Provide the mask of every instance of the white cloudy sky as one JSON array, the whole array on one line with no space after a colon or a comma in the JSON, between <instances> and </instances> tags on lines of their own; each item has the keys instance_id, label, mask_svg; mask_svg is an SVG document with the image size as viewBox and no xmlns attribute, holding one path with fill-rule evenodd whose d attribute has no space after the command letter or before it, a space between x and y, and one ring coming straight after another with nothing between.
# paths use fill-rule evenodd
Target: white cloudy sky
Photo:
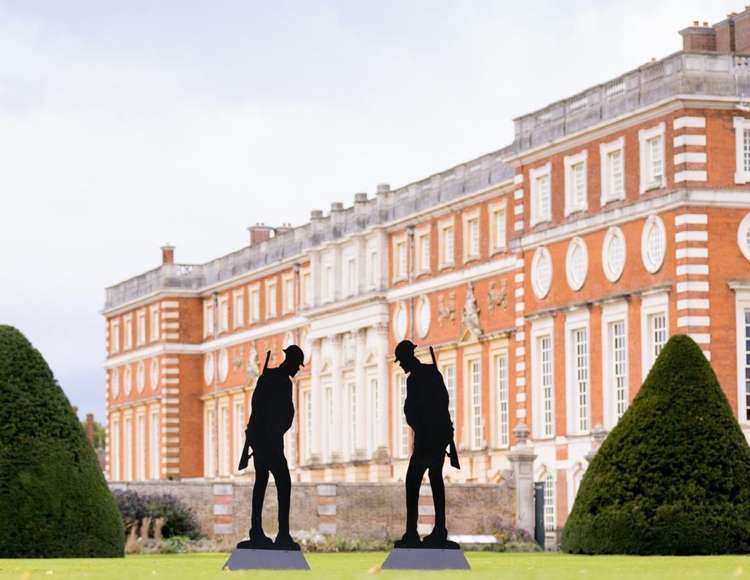
<instances>
[{"instance_id":1,"label":"white cloudy sky","mask_svg":"<svg viewBox=\"0 0 750 580\"><path fill-rule=\"evenodd\" d=\"M678 30L697 19L715 22L744 7L742 0L442 1L166 1L0 0L0 322L15 325L42 351L74 405L103 416L103 287L158 265L160 244L171 241L179 262L202 262L245 245L247 226L258 221L304 223L313 208L327 209L332 201L351 202L355 191L372 192L379 181L398 186L510 143L513 118L681 48Z\"/></svg>"}]
</instances>

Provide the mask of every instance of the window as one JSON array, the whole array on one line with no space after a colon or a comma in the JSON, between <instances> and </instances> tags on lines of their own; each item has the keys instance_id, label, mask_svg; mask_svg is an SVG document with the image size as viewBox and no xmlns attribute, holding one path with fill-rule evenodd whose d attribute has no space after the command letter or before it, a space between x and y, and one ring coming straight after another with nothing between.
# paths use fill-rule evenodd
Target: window
<instances>
[{"instance_id":1,"label":"window","mask_svg":"<svg viewBox=\"0 0 750 580\"><path fill-rule=\"evenodd\" d=\"M215 465L215 451L216 447L215 434L215 413L213 408L209 408L206 412L204 444L204 455L205 477L214 477L216 472Z\"/></svg>"},{"instance_id":2,"label":"window","mask_svg":"<svg viewBox=\"0 0 750 580\"><path fill-rule=\"evenodd\" d=\"M626 258L626 249L624 236L619 227L611 227L606 234L603 245L603 254L602 259L605 275L610 282L615 282L619 279L623 272Z\"/></svg>"},{"instance_id":3,"label":"window","mask_svg":"<svg viewBox=\"0 0 750 580\"><path fill-rule=\"evenodd\" d=\"M544 484L544 522L545 530L550 531L554 531L556 527L555 508L555 484L553 475L548 473L543 477L542 481Z\"/></svg>"},{"instance_id":4,"label":"window","mask_svg":"<svg viewBox=\"0 0 750 580\"><path fill-rule=\"evenodd\" d=\"M124 418L124 481L132 481L133 477L133 438L132 417L128 416Z\"/></svg>"},{"instance_id":5,"label":"window","mask_svg":"<svg viewBox=\"0 0 750 580\"><path fill-rule=\"evenodd\" d=\"M150 413L149 426L150 431L149 436L150 444L149 442L150 474L150 479L160 479L160 437L159 414L158 408L153 408Z\"/></svg>"},{"instance_id":6,"label":"window","mask_svg":"<svg viewBox=\"0 0 750 580\"><path fill-rule=\"evenodd\" d=\"M538 338L537 346L539 363L539 379L541 390L542 414L542 435L548 437L554 435L553 380L553 374L551 344L551 336L543 336Z\"/></svg>"},{"instance_id":7,"label":"window","mask_svg":"<svg viewBox=\"0 0 750 580\"><path fill-rule=\"evenodd\" d=\"M565 215L580 211L587 209L587 151L584 150L577 155L566 157L564 161L565 167Z\"/></svg>"},{"instance_id":8,"label":"window","mask_svg":"<svg viewBox=\"0 0 750 580\"><path fill-rule=\"evenodd\" d=\"M552 261L549 251L544 247L539 247L535 252L532 261L532 286L536 297L541 300L547 295L551 287L552 275Z\"/></svg>"},{"instance_id":9,"label":"window","mask_svg":"<svg viewBox=\"0 0 750 580\"><path fill-rule=\"evenodd\" d=\"M152 306L150 310L150 337L151 341L155 341L159 340L160 332L159 310L158 306Z\"/></svg>"},{"instance_id":10,"label":"window","mask_svg":"<svg viewBox=\"0 0 750 580\"><path fill-rule=\"evenodd\" d=\"M428 233L419 237L418 246L419 244L419 265L418 270L421 272L430 272L430 237Z\"/></svg>"},{"instance_id":11,"label":"window","mask_svg":"<svg viewBox=\"0 0 750 580\"><path fill-rule=\"evenodd\" d=\"M741 252L746 259L750 261L750 212L742 220L738 228L737 237L737 242Z\"/></svg>"},{"instance_id":12,"label":"window","mask_svg":"<svg viewBox=\"0 0 750 580\"><path fill-rule=\"evenodd\" d=\"M146 341L146 314L145 310L142 310L137 313L137 346L145 345Z\"/></svg>"},{"instance_id":13,"label":"window","mask_svg":"<svg viewBox=\"0 0 750 580\"><path fill-rule=\"evenodd\" d=\"M136 418L136 478L138 481L142 481L146 479L145 471L146 469L146 460L145 447L146 437L145 416L143 413L139 413Z\"/></svg>"},{"instance_id":14,"label":"window","mask_svg":"<svg viewBox=\"0 0 750 580\"><path fill-rule=\"evenodd\" d=\"M569 243L566 258L566 274L568 283L571 289L575 291L579 290L583 285L586 278L588 265L588 255L586 245L582 238L576 237Z\"/></svg>"},{"instance_id":15,"label":"window","mask_svg":"<svg viewBox=\"0 0 750 580\"><path fill-rule=\"evenodd\" d=\"M234 328L241 328L244 324L244 295L241 291L234 294L233 315L233 320Z\"/></svg>"},{"instance_id":16,"label":"window","mask_svg":"<svg viewBox=\"0 0 750 580\"><path fill-rule=\"evenodd\" d=\"M268 319L275 318L277 314L276 299L276 284L275 280L271 280L266 282L266 318Z\"/></svg>"},{"instance_id":17,"label":"window","mask_svg":"<svg viewBox=\"0 0 750 580\"><path fill-rule=\"evenodd\" d=\"M245 426L244 407L244 402L240 400L234 402L234 416L233 420L234 442L234 450L233 457L237 458L239 457L244 445L244 430Z\"/></svg>"},{"instance_id":18,"label":"window","mask_svg":"<svg viewBox=\"0 0 750 580\"><path fill-rule=\"evenodd\" d=\"M652 357L652 361L655 361L666 343L668 333L666 325L666 316L664 313L649 315L649 349Z\"/></svg>"},{"instance_id":19,"label":"window","mask_svg":"<svg viewBox=\"0 0 750 580\"><path fill-rule=\"evenodd\" d=\"M454 263L455 258L454 229L451 221L446 224L442 225L440 229L440 245L439 250L440 258L439 262L441 268L452 266Z\"/></svg>"},{"instance_id":20,"label":"window","mask_svg":"<svg viewBox=\"0 0 750 580\"><path fill-rule=\"evenodd\" d=\"M310 461L312 453L312 439L313 435L312 418L312 397L309 389L302 392L302 417L303 439L302 447L305 461Z\"/></svg>"},{"instance_id":21,"label":"window","mask_svg":"<svg viewBox=\"0 0 750 580\"><path fill-rule=\"evenodd\" d=\"M110 437L111 452L110 461L110 476L113 481L119 481L121 477L120 470L120 463L121 459L120 452L120 423L119 418L113 418L112 421Z\"/></svg>"},{"instance_id":22,"label":"window","mask_svg":"<svg viewBox=\"0 0 750 580\"><path fill-rule=\"evenodd\" d=\"M204 302L204 337L213 336L215 328L214 311L214 307L213 300L209 299Z\"/></svg>"},{"instance_id":23,"label":"window","mask_svg":"<svg viewBox=\"0 0 750 580\"><path fill-rule=\"evenodd\" d=\"M604 319L606 344L605 353L605 395L606 415L605 419L607 428L612 428L624 413L628 405L628 369L626 323L624 319L616 319L612 316L608 316L605 310ZM620 316L626 313L626 307L623 305L624 312L620 312Z\"/></svg>"},{"instance_id":24,"label":"window","mask_svg":"<svg viewBox=\"0 0 750 580\"><path fill-rule=\"evenodd\" d=\"M396 266L395 279L401 279L406 278L408 271L408 258L406 241L405 240L396 243L395 250L395 260Z\"/></svg>"},{"instance_id":25,"label":"window","mask_svg":"<svg viewBox=\"0 0 750 580\"><path fill-rule=\"evenodd\" d=\"M750 119L735 117L734 120L736 159L735 183L741 184L750 182Z\"/></svg>"},{"instance_id":26,"label":"window","mask_svg":"<svg viewBox=\"0 0 750 580\"><path fill-rule=\"evenodd\" d=\"M662 123L654 128L639 131L640 149L640 191L643 193L651 189L660 188L665 186L664 158L664 131L665 125Z\"/></svg>"},{"instance_id":27,"label":"window","mask_svg":"<svg viewBox=\"0 0 750 580\"><path fill-rule=\"evenodd\" d=\"M115 368L110 371L111 375L111 394L112 398L117 398L119 395L119 389L120 385L119 376L120 374L119 369Z\"/></svg>"},{"instance_id":28,"label":"window","mask_svg":"<svg viewBox=\"0 0 750 580\"><path fill-rule=\"evenodd\" d=\"M481 449L483 446L483 435L481 377L481 363L479 359L469 360L467 365L469 390L470 396L470 411L471 445L471 449Z\"/></svg>"},{"instance_id":29,"label":"window","mask_svg":"<svg viewBox=\"0 0 750 580\"><path fill-rule=\"evenodd\" d=\"M224 476L229 475L229 410L227 405L221 405L219 412L219 475Z\"/></svg>"},{"instance_id":30,"label":"window","mask_svg":"<svg viewBox=\"0 0 750 580\"><path fill-rule=\"evenodd\" d=\"M260 321L260 291L258 286L254 286L250 288L249 295L250 321L253 323Z\"/></svg>"},{"instance_id":31,"label":"window","mask_svg":"<svg viewBox=\"0 0 750 580\"><path fill-rule=\"evenodd\" d=\"M133 336L132 319L129 314L124 320L124 349L127 350L131 349L133 345Z\"/></svg>"},{"instance_id":32,"label":"window","mask_svg":"<svg viewBox=\"0 0 750 580\"><path fill-rule=\"evenodd\" d=\"M332 265L328 264L324 266L323 274L321 284L321 292L323 300L328 301L333 300L334 289L333 278L333 270Z\"/></svg>"},{"instance_id":33,"label":"window","mask_svg":"<svg viewBox=\"0 0 750 580\"><path fill-rule=\"evenodd\" d=\"M489 220L490 244L492 254L506 249L506 220L505 205L504 204L494 204L489 207Z\"/></svg>"},{"instance_id":34,"label":"window","mask_svg":"<svg viewBox=\"0 0 750 580\"><path fill-rule=\"evenodd\" d=\"M397 449L399 457L408 457L409 453L408 444L408 425L403 410L406 397L406 386L407 378L405 374L401 373L397 376L396 384L398 391L398 399L400 403L399 408L397 413L398 417L398 430Z\"/></svg>"},{"instance_id":35,"label":"window","mask_svg":"<svg viewBox=\"0 0 750 580\"><path fill-rule=\"evenodd\" d=\"M126 396L130 395L132 388L132 371L129 365L125 367L124 376L124 391Z\"/></svg>"},{"instance_id":36,"label":"window","mask_svg":"<svg viewBox=\"0 0 750 580\"><path fill-rule=\"evenodd\" d=\"M325 394L326 416L326 423L327 427L326 431L327 451L329 461L332 460L333 451L334 429L334 419L333 396L333 388L328 384L324 389Z\"/></svg>"},{"instance_id":37,"label":"window","mask_svg":"<svg viewBox=\"0 0 750 580\"><path fill-rule=\"evenodd\" d=\"M543 166L530 170L531 192L531 226L551 220L551 166L549 163Z\"/></svg>"},{"instance_id":38,"label":"window","mask_svg":"<svg viewBox=\"0 0 750 580\"><path fill-rule=\"evenodd\" d=\"M663 222L658 216L652 215L647 220L644 225L641 242L642 258L644 265L648 272L653 273L657 272L663 264L666 252L666 234Z\"/></svg>"},{"instance_id":39,"label":"window","mask_svg":"<svg viewBox=\"0 0 750 580\"><path fill-rule=\"evenodd\" d=\"M375 250L371 250L370 254L369 269L369 284L370 288L376 288L378 284L378 274L379 270L378 265L378 252Z\"/></svg>"},{"instance_id":40,"label":"window","mask_svg":"<svg viewBox=\"0 0 750 580\"><path fill-rule=\"evenodd\" d=\"M110 350L112 354L119 352L120 348L120 327L119 320L112 320L110 327Z\"/></svg>"},{"instance_id":41,"label":"window","mask_svg":"<svg viewBox=\"0 0 750 580\"><path fill-rule=\"evenodd\" d=\"M349 413L350 435L350 456L353 457L358 447L357 434L357 402L356 383L350 381L347 386L349 401Z\"/></svg>"},{"instance_id":42,"label":"window","mask_svg":"<svg viewBox=\"0 0 750 580\"><path fill-rule=\"evenodd\" d=\"M645 379L659 354L666 343L669 336L668 312L669 306L669 295L665 292L643 294L641 304L641 313L642 359L642 378Z\"/></svg>"},{"instance_id":43,"label":"window","mask_svg":"<svg viewBox=\"0 0 750 580\"><path fill-rule=\"evenodd\" d=\"M479 212L476 211L464 216L464 261L476 259L480 258L480 229Z\"/></svg>"},{"instance_id":44,"label":"window","mask_svg":"<svg viewBox=\"0 0 750 580\"><path fill-rule=\"evenodd\" d=\"M218 303L219 309L219 332L225 332L229 330L229 305L227 296L221 296Z\"/></svg>"},{"instance_id":45,"label":"window","mask_svg":"<svg viewBox=\"0 0 750 580\"><path fill-rule=\"evenodd\" d=\"M455 427L456 401L456 390L455 367L453 364L448 364L442 367L442 373L449 397L449 410L451 419Z\"/></svg>"},{"instance_id":46,"label":"window","mask_svg":"<svg viewBox=\"0 0 750 580\"><path fill-rule=\"evenodd\" d=\"M311 275L310 271L304 271L301 276L301 287L300 291L302 302L304 307L310 307L312 304L312 290Z\"/></svg>"},{"instance_id":47,"label":"window","mask_svg":"<svg viewBox=\"0 0 750 580\"><path fill-rule=\"evenodd\" d=\"M509 398L507 358L507 353L501 353L494 356L494 372L496 399L497 425L497 443L498 447L507 447L509 444Z\"/></svg>"},{"instance_id":48,"label":"window","mask_svg":"<svg viewBox=\"0 0 750 580\"><path fill-rule=\"evenodd\" d=\"M533 321L531 331L532 361L532 428L533 436L539 438L549 438L555 435L553 342L552 338L553 323L550 317Z\"/></svg>"},{"instance_id":49,"label":"window","mask_svg":"<svg viewBox=\"0 0 750 580\"><path fill-rule=\"evenodd\" d=\"M743 345L744 357L740 358L743 372L742 380L740 384L744 384L744 397L740 404L744 406L740 413L740 417L743 422L750 421L750 309L745 309L741 313L745 316L740 330L744 339L738 343Z\"/></svg>"},{"instance_id":50,"label":"window","mask_svg":"<svg viewBox=\"0 0 750 580\"><path fill-rule=\"evenodd\" d=\"M620 138L612 142L600 145L601 181L601 204L602 206L611 201L625 199L624 174L624 137Z\"/></svg>"},{"instance_id":51,"label":"window","mask_svg":"<svg viewBox=\"0 0 750 580\"><path fill-rule=\"evenodd\" d=\"M136 370L136 385L138 393L142 393L145 385L145 366L144 361L139 361Z\"/></svg>"},{"instance_id":52,"label":"window","mask_svg":"<svg viewBox=\"0 0 750 580\"><path fill-rule=\"evenodd\" d=\"M581 434L589 431L589 368L588 331L586 327L573 329L570 336L571 342L572 370L575 419L574 432Z\"/></svg>"},{"instance_id":53,"label":"window","mask_svg":"<svg viewBox=\"0 0 750 580\"><path fill-rule=\"evenodd\" d=\"M380 403L380 397L378 384L378 380L374 377L370 377L369 382L369 386L373 404L373 420L372 424L374 441L377 437L377 428L380 418L380 411L379 407Z\"/></svg>"},{"instance_id":54,"label":"window","mask_svg":"<svg viewBox=\"0 0 750 580\"><path fill-rule=\"evenodd\" d=\"M357 288L357 277L356 262L354 258L349 258L347 261L347 294L350 296L356 294Z\"/></svg>"},{"instance_id":55,"label":"window","mask_svg":"<svg viewBox=\"0 0 750 580\"><path fill-rule=\"evenodd\" d=\"M284 313L293 313L295 309L295 286L293 277L289 277L284 280Z\"/></svg>"}]
</instances>

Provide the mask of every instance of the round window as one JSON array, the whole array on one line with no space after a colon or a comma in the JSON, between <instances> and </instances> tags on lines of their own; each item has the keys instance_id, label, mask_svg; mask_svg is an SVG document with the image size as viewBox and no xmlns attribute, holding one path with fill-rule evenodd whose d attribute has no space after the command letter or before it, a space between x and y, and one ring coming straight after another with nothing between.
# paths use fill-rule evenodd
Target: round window
<instances>
[{"instance_id":1,"label":"round window","mask_svg":"<svg viewBox=\"0 0 750 580\"><path fill-rule=\"evenodd\" d=\"M604 239L602 260L603 262L605 275L610 282L614 282L618 280L623 272L626 258L625 239L623 234L619 227L611 227Z\"/></svg>"},{"instance_id":2,"label":"round window","mask_svg":"<svg viewBox=\"0 0 750 580\"><path fill-rule=\"evenodd\" d=\"M642 237L642 259L645 267L651 274L656 272L662 267L666 252L666 234L663 222L658 216L650 216L644 225Z\"/></svg>"},{"instance_id":3,"label":"round window","mask_svg":"<svg viewBox=\"0 0 750 580\"><path fill-rule=\"evenodd\" d=\"M137 366L136 377L136 386L139 393L143 391L145 384L145 366L142 360Z\"/></svg>"},{"instance_id":4,"label":"round window","mask_svg":"<svg viewBox=\"0 0 750 580\"><path fill-rule=\"evenodd\" d=\"M159 380L159 367L158 360L155 358L151 360L150 369L150 378L151 388L155 390L158 386Z\"/></svg>"},{"instance_id":5,"label":"round window","mask_svg":"<svg viewBox=\"0 0 750 580\"><path fill-rule=\"evenodd\" d=\"M403 340L406 335L408 322L406 307L403 303L399 303L396 308L393 319L394 337L397 341Z\"/></svg>"},{"instance_id":6,"label":"round window","mask_svg":"<svg viewBox=\"0 0 750 580\"><path fill-rule=\"evenodd\" d=\"M119 396L120 388L120 372L118 368L111 369L111 390L112 398L116 398Z\"/></svg>"},{"instance_id":7,"label":"round window","mask_svg":"<svg viewBox=\"0 0 750 580\"><path fill-rule=\"evenodd\" d=\"M532 285L534 293L538 299L543 299L548 293L550 289L552 277L552 261L549 251L544 247L540 247L536 251L532 260Z\"/></svg>"},{"instance_id":8,"label":"round window","mask_svg":"<svg viewBox=\"0 0 750 580\"><path fill-rule=\"evenodd\" d=\"M132 375L131 366L126 366L124 373L124 391L126 396L130 395L132 388Z\"/></svg>"},{"instance_id":9,"label":"round window","mask_svg":"<svg viewBox=\"0 0 750 580\"><path fill-rule=\"evenodd\" d=\"M220 352L219 357L218 369L219 379L220 382L224 382L227 380L229 368L228 351L225 349Z\"/></svg>"},{"instance_id":10,"label":"round window","mask_svg":"<svg viewBox=\"0 0 750 580\"><path fill-rule=\"evenodd\" d=\"M576 291L582 287L586 278L588 266L588 256L586 244L581 238L574 238L569 244L566 259L566 271L568 283L571 288Z\"/></svg>"},{"instance_id":11,"label":"round window","mask_svg":"<svg viewBox=\"0 0 750 580\"><path fill-rule=\"evenodd\" d=\"M213 380L214 376L214 357L213 353L208 353L210 354L205 355L204 366L204 377L206 384L210 384Z\"/></svg>"},{"instance_id":12,"label":"round window","mask_svg":"<svg viewBox=\"0 0 750 580\"><path fill-rule=\"evenodd\" d=\"M431 321L431 316L430 303L428 297L422 297L420 300L417 313L417 327L420 338L424 338L428 334Z\"/></svg>"},{"instance_id":13,"label":"round window","mask_svg":"<svg viewBox=\"0 0 750 580\"><path fill-rule=\"evenodd\" d=\"M745 258L750 261L750 214L747 214L742 220L738 229L738 244L741 251Z\"/></svg>"}]
</instances>

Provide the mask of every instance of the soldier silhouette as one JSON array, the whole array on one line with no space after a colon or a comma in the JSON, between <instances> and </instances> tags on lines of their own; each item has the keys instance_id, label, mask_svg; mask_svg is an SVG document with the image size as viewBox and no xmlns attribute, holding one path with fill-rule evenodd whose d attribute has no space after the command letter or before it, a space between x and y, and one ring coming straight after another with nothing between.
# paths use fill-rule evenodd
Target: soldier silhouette
<instances>
[{"instance_id":1,"label":"soldier silhouette","mask_svg":"<svg viewBox=\"0 0 750 580\"><path fill-rule=\"evenodd\" d=\"M255 479L252 495L252 505L251 526L248 539L237 544L238 548L296 550L301 548L289 534L289 518L291 487L291 480L287 462L284 455L283 435L292 425L295 412L293 402L291 377L295 376L303 364L304 352L296 345L291 345L284 349L285 359L277 368L267 368L270 350L267 355L263 371L258 379L251 403L252 409L246 432L246 438L239 466L240 470L244 469L252 455L255 468ZM274 542L264 534L262 526L262 510L270 471L273 475L278 495L278 533ZM250 447L253 453L248 454Z\"/></svg>"},{"instance_id":2,"label":"soldier silhouette","mask_svg":"<svg viewBox=\"0 0 750 580\"><path fill-rule=\"evenodd\" d=\"M442 475L442 471L447 448L450 447L451 466L460 468L453 438L453 426L449 411L449 395L431 349L433 365L423 364L414 356L415 344L405 339L396 346L395 359L408 375L404 411L407 422L414 432L412 453L405 480L407 514L406 531L403 537L395 543L395 548L443 548L460 549L458 544L448 540L445 515L445 491ZM433 531L421 541L417 531L419 490L426 470L427 470L432 491L435 514L435 523Z\"/></svg>"}]
</instances>

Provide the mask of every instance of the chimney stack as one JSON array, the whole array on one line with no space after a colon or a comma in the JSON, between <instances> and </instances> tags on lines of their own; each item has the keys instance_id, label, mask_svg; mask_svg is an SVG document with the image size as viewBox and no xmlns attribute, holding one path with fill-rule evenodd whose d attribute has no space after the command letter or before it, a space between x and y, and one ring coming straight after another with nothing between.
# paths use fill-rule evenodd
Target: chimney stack
<instances>
[{"instance_id":1,"label":"chimney stack","mask_svg":"<svg viewBox=\"0 0 750 580\"><path fill-rule=\"evenodd\" d=\"M168 243L161 247L162 255L162 265L169 264L174 264L174 249L176 248Z\"/></svg>"},{"instance_id":2,"label":"chimney stack","mask_svg":"<svg viewBox=\"0 0 750 580\"><path fill-rule=\"evenodd\" d=\"M274 229L268 226L259 221L256 225L248 227L250 238L249 242L250 246L254 246L269 240Z\"/></svg>"},{"instance_id":3,"label":"chimney stack","mask_svg":"<svg viewBox=\"0 0 750 580\"><path fill-rule=\"evenodd\" d=\"M93 448L94 444L94 415L91 413L87 413L86 418L86 435Z\"/></svg>"},{"instance_id":4,"label":"chimney stack","mask_svg":"<svg viewBox=\"0 0 750 580\"><path fill-rule=\"evenodd\" d=\"M695 20L690 27L684 29L679 32L683 39L683 51L706 51L715 52L717 49L717 32L714 27L708 26L705 22L702 27L699 21Z\"/></svg>"},{"instance_id":5,"label":"chimney stack","mask_svg":"<svg viewBox=\"0 0 750 580\"><path fill-rule=\"evenodd\" d=\"M292 230L293 229L290 223L282 223L281 225L275 228L274 229L274 237L284 234Z\"/></svg>"}]
</instances>

